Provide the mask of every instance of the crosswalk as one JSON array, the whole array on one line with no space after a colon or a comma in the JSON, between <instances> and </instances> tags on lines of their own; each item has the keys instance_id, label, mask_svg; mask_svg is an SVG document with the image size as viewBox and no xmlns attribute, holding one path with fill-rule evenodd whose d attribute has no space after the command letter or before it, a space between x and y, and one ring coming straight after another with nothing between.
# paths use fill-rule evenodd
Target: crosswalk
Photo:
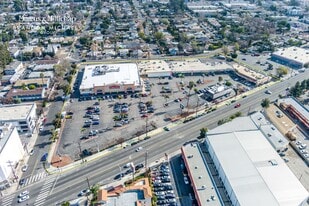
<instances>
[{"instance_id":1,"label":"crosswalk","mask_svg":"<svg viewBox=\"0 0 309 206\"><path fill-rule=\"evenodd\" d=\"M54 182L56 178L57 177L52 177L48 179L44 182L42 189L41 187L41 189L39 194L35 201L34 206L39 206L44 205L45 201L49 194L51 189L52 189Z\"/></svg>"},{"instance_id":2,"label":"crosswalk","mask_svg":"<svg viewBox=\"0 0 309 206\"><path fill-rule=\"evenodd\" d=\"M15 196L14 195L13 193L12 195L6 196L1 199L1 204L0 205L3 206L9 206L14 205L12 202Z\"/></svg>"},{"instance_id":3,"label":"crosswalk","mask_svg":"<svg viewBox=\"0 0 309 206\"><path fill-rule=\"evenodd\" d=\"M18 189L20 189L28 185L36 182L47 176L48 176L48 172L47 174L44 170L43 172L39 173L36 174L26 178L25 180L25 184L21 185L18 186Z\"/></svg>"}]
</instances>

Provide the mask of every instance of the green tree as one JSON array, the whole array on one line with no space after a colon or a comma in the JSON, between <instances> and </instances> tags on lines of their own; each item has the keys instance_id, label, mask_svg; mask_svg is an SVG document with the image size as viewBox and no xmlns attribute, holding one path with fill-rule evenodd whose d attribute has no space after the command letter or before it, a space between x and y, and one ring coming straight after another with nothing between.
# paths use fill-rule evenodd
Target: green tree
<instances>
[{"instance_id":1,"label":"green tree","mask_svg":"<svg viewBox=\"0 0 309 206\"><path fill-rule=\"evenodd\" d=\"M23 90L27 90L28 89L25 83L21 83L23 84L21 86Z\"/></svg>"},{"instance_id":2,"label":"green tree","mask_svg":"<svg viewBox=\"0 0 309 206\"><path fill-rule=\"evenodd\" d=\"M225 84L227 86L232 86L232 83L230 81L226 81Z\"/></svg>"},{"instance_id":3,"label":"green tree","mask_svg":"<svg viewBox=\"0 0 309 206\"><path fill-rule=\"evenodd\" d=\"M23 43L25 43L29 40L28 39L27 35L25 31L20 31L19 35L22 40Z\"/></svg>"},{"instance_id":4,"label":"green tree","mask_svg":"<svg viewBox=\"0 0 309 206\"><path fill-rule=\"evenodd\" d=\"M6 45L4 44L0 44L0 73L2 73L4 68L5 68L5 66L11 63L13 59L12 58L8 50Z\"/></svg>"},{"instance_id":5,"label":"green tree","mask_svg":"<svg viewBox=\"0 0 309 206\"><path fill-rule=\"evenodd\" d=\"M73 76L71 75L70 74L67 78L69 84L71 84L73 79Z\"/></svg>"},{"instance_id":6,"label":"green tree","mask_svg":"<svg viewBox=\"0 0 309 206\"><path fill-rule=\"evenodd\" d=\"M64 94L66 95L70 94L71 90L71 88L70 84L65 84L62 89L63 89Z\"/></svg>"},{"instance_id":7,"label":"green tree","mask_svg":"<svg viewBox=\"0 0 309 206\"><path fill-rule=\"evenodd\" d=\"M187 98L187 105L186 106L188 110L189 108L189 103L191 95L191 91L195 85L196 84L192 81L190 81L188 86L189 90L189 92Z\"/></svg>"},{"instance_id":8,"label":"green tree","mask_svg":"<svg viewBox=\"0 0 309 206\"><path fill-rule=\"evenodd\" d=\"M261 105L263 108L268 108L270 105L270 100L267 98L266 98L262 100Z\"/></svg>"},{"instance_id":9,"label":"green tree","mask_svg":"<svg viewBox=\"0 0 309 206\"><path fill-rule=\"evenodd\" d=\"M42 72L40 73L40 77L42 81L41 83L43 84L41 85L43 88L44 84L44 73Z\"/></svg>"},{"instance_id":10,"label":"green tree","mask_svg":"<svg viewBox=\"0 0 309 206\"><path fill-rule=\"evenodd\" d=\"M13 8L14 8L16 12L24 11L27 10L27 5L25 1L23 0L14 0L13 3Z\"/></svg>"},{"instance_id":11,"label":"green tree","mask_svg":"<svg viewBox=\"0 0 309 206\"><path fill-rule=\"evenodd\" d=\"M298 0L290 0L289 3L290 6L299 6L300 4Z\"/></svg>"},{"instance_id":12,"label":"green tree","mask_svg":"<svg viewBox=\"0 0 309 206\"><path fill-rule=\"evenodd\" d=\"M204 128L206 127L200 129L200 134L199 138L205 138L207 136L208 128Z\"/></svg>"},{"instance_id":13,"label":"green tree","mask_svg":"<svg viewBox=\"0 0 309 206\"><path fill-rule=\"evenodd\" d=\"M235 54L238 50L239 52L240 46L237 41L234 45L234 48L233 49Z\"/></svg>"},{"instance_id":14,"label":"green tree","mask_svg":"<svg viewBox=\"0 0 309 206\"><path fill-rule=\"evenodd\" d=\"M63 206L70 206L70 204L67 200L66 202L64 202L60 205Z\"/></svg>"},{"instance_id":15,"label":"green tree","mask_svg":"<svg viewBox=\"0 0 309 206\"><path fill-rule=\"evenodd\" d=\"M154 38L157 40L155 41L161 41L162 40L164 36L162 32L157 32L154 34Z\"/></svg>"},{"instance_id":16,"label":"green tree","mask_svg":"<svg viewBox=\"0 0 309 206\"><path fill-rule=\"evenodd\" d=\"M31 90L32 90L36 88L36 86L32 84L27 87Z\"/></svg>"},{"instance_id":17,"label":"green tree","mask_svg":"<svg viewBox=\"0 0 309 206\"><path fill-rule=\"evenodd\" d=\"M277 74L280 78L281 77L285 75L288 74L288 69L286 67L280 66L282 67L277 68Z\"/></svg>"},{"instance_id":18,"label":"green tree","mask_svg":"<svg viewBox=\"0 0 309 206\"><path fill-rule=\"evenodd\" d=\"M223 46L222 49L222 53L223 51L224 56L228 56L227 55L229 52L229 50L227 46Z\"/></svg>"},{"instance_id":19,"label":"green tree","mask_svg":"<svg viewBox=\"0 0 309 206\"><path fill-rule=\"evenodd\" d=\"M96 201L98 196L98 192L100 188L99 185L93 185L92 187L91 185L90 191L92 194L93 195L92 198L93 201Z\"/></svg>"}]
</instances>

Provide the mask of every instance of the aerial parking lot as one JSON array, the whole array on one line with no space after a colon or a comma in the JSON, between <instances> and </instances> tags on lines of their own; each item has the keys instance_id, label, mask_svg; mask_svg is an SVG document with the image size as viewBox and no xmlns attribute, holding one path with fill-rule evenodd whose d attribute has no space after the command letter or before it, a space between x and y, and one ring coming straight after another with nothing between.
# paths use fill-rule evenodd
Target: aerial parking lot
<instances>
[{"instance_id":1,"label":"aerial parking lot","mask_svg":"<svg viewBox=\"0 0 309 206\"><path fill-rule=\"evenodd\" d=\"M68 155L73 161L79 159L83 156L90 155L116 144L121 144L127 140L139 136L157 128L164 128L169 122L178 120L187 112L193 114L198 111L207 109L220 102L235 97L235 89L240 89L244 92L254 87L251 83L247 82L232 72L226 71L223 72L211 72L202 74L160 78L143 78L144 86L142 93L130 93L108 94L97 96L79 97L76 95L69 101L65 105L64 109L67 113L64 126L57 151L57 155ZM229 82L230 92L212 101L206 94L206 90L216 84L225 85ZM189 86L190 82L195 83L190 91ZM124 144L121 146L126 147L131 145ZM168 132L169 128L164 130ZM218 86L213 87L218 89Z\"/></svg>"}]
</instances>

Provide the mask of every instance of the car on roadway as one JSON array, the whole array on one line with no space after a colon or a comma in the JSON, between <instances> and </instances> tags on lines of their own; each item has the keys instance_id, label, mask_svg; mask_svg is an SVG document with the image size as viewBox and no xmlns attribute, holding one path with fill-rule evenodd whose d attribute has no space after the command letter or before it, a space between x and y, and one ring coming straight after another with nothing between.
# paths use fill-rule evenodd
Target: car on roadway
<instances>
[{"instance_id":1,"label":"car on roadway","mask_svg":"<svg viewBox=\"0 0 309 206\"><path fill-rule=\"evenodd\" d=\"M28 165L26 164L20 169L24 172L26 172L28 168Z\"/></svg>"},{"instance_id":2,"label":"car on roadway","mask_svg":"<svg viewBox=\"0 0 309 206\"><path fill-rule=\"evenodd\" d=\"M18 198L20 198L24 196L29 195L29 191L26 190L22 192L18 195Z\"/></svg>"},{"instance_id":3,"label":"car on roadway","mask_svg":"<svg viewBox=\"0 0 309 206\"><path fill-rule=\"evenodd\" d=\"M242 105L239 103L235 105L234 108L238 108Z\"/></svg>"},{"instance_id":4,"label":"car on roadway","mask_svg":"<svg viewBox=\"0 0 309 206\"><path fill-rule=\"evenodd\" d=\"M29 199L31 197L29 195L26 195L22 196L22 197L18 199L18 203L21 203Z\"/></svg>"},{"instance_id":5,"label":"car on roadway","mask_svg":"<svg viewBox=\"0 0 309 206\"><path fill-rule=\"evenodd\" d=\"M139 147L134 151L138 152L142 150L143 148L144 147Z\"/></svg>"},{"instance_id":6,"label":"car on roadway","mask_svg":"<svg viewBox=\"0 0 309 206\"><path fill-rule=\"evenodd\" d=\"M171 130L167 127L162 128L166 131L170 131Z\"/></svg>"},{"instance_id":7,"label":"car on roadway","mask_svg":"<svg viewBox=\"0 0 309 206\"><path fill-rule=\"evenodd\" d=\"M269 90L266 90L265 93L267 94L271 94L273 93Z\"/></svg>"},{"instance_id":8,"label":"car on roadway","mask_svg":"<svg viewBox=\"0 0 309 206\"><path fill-rule=\"evenodd\" d=\"M45 154L41 157L41 161L44 162L47 160L48 154L49 153L43 153Z\"/></svg>"},{"instance_id":9,"label":"car on roadway","mask_svg":"<svg viewBox=\"0 0 309 206\"><path fill-rule=\"evenodd\" d=\"M25 184L26 180L24 178L19 181L19 185L21 185L21 186Z\"/></svg>"},{"instance_id":10,"label":"car on roadway","mask_svg":"<svg viewBox=\"0 0 309 206\"><path fill-rule=\"evenodd\" d=\"M89 189L85 189L81 191L80 192L78 195L79 197L83 196L88 195L91 193Z\"/></svg>"}]
</instances>

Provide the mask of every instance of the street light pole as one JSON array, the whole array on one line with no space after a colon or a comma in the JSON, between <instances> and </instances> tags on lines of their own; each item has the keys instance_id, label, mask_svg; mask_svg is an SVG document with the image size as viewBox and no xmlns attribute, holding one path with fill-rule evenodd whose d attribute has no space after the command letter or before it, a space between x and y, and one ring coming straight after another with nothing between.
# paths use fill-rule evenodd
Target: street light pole
<instances>
[{"instance_id":1,"label":"street light pole","mask_svg":"<svg viewBox=\"0 0 309 206\"><path fill-rule=\"evenodd\" d=\"M145 127L146 131L146 137L148 137L148 117L146 117L146 129Z\"/></svg>"},{"instance_id":2,"label":"street light pole","mask_svg":"<svg viewBox=\"0 0 309 206\"><path fill-rule=\"evenodd\" d=\"M15 180L19 179L18 178L16 174L12 163L13 163L13 162L9 160L7 163L8 163L11 168L13 175Z\"/></svg>"},{"instance_id":3,"label":"street light pole","mask_svg":"<svg viewBox=\"0 0 309 206\"><path fill-rule=\"evenodd\" d=\"M148 171L148 150L146 150L145 155L145 163L146 175Z\"/></svg>"},{"instance_id":4,"label":"street light pole","mask_svg":"<svg viewBox=\"0 0 309 206\"><path fill-rule=\"evenodd\" d=\"M88 177L86 177L86 179L89 191L90 191L90 185ZM87 199L89 202L88 192L86 193Z\"/></svg>"}]
</instances>

